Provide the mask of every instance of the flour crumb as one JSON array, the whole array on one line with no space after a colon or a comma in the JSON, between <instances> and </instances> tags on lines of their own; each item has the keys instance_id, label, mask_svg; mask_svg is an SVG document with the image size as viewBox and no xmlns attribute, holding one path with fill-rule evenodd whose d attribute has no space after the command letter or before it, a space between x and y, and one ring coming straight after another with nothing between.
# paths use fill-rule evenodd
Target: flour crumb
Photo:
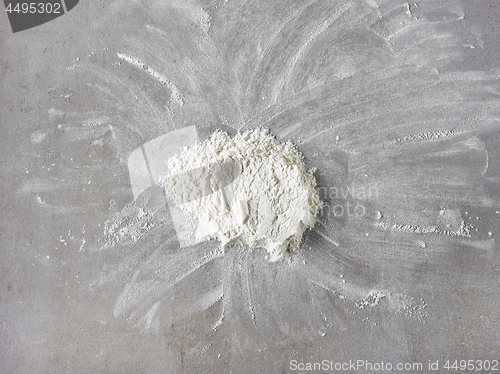
<instances>
[{"instance_id":1,"label":"flour crumb","mask_svg":"<svg viewBox=\"0 0 500 374\"><path fill-rule=\"evenodd\" d=\"M232 139L226 132L216 131L204 143L198 143L166 161L170 174L161 177L159 183L165 190L167 196L186 213L198 220L196 238L200 240L219 239L223 249L232 244L245 244L251 247L263 247L270 253L269 261L276 261L284 258L290 250L295 250L299 248L304 231L314 226L321 203L315 189L316 183L313 169L307 170L302 156L291 142L281 143L263 128L236 134Z\"/></svg>"}]
</instances>

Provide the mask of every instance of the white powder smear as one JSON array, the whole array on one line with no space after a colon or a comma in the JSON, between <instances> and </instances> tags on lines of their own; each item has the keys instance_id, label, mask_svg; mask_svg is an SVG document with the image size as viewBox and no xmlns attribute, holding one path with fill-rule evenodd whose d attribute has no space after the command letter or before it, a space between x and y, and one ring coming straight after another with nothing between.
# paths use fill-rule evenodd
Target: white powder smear
<instances>
[{"instance_id":1,"label":"white powder smear","mask_svg":"<svg viewBox=\"0 0 500 374\"><path fill-rule=\"evenodd\" d=\"M314 226L321 203L315 189L316 183L313 169L307 170L301 155L292 143L280 143L263 128L238 134L233 138L224 132L217 131L206 141L185 149L178 155L171 157L167 162L170 175L161 177L160 182L169 197L188 214L198 221L196 236L197 240L219 239L223 249L233 243L246 244L251 247L263 247L270 253L270 261L276 261L284 258L288 250L295 250L299 247L304 231Z\"/></svg>"}]
</instances>

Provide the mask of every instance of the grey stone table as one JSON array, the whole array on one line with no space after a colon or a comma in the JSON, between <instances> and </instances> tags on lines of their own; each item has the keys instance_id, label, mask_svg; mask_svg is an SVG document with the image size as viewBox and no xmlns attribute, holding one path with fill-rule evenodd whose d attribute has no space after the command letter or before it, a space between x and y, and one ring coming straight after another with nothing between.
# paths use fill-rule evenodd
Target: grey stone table
<instances>
[{"instance_id":1,"label":"grey stone table","mask_svg":"<svg viewBox=\"0 0 500 374\"><path fill-rule=\"evenodd\" d=\"M499 4L494 1L401 1L397 0L335 1L82 1L67 14L42 25L12 34L6 13L0 17L1 109L0 366L5 373L286 373L311 368L321 372L446 372L445 363L460 369L460 360L471 360L463 373L500 361L500 270L499 266L500 168ZM231 133L259 127L268 128L279 140L295 142L309 167L316 167L318 191L324 204L315 227L304 235L302 247L283 261L269 264L265 250L234 246L221 254L217 240L185 246L179 242L173 211L161 200L151 169L160 170L169 150L195 138L202 140L217 128ZM130 158L139 149L148 157L149 173L142 155ZM173 136L179 131L194 134L194 138ZM134 197L133 185L146 183Z\"/></svg>"}]
</instances>

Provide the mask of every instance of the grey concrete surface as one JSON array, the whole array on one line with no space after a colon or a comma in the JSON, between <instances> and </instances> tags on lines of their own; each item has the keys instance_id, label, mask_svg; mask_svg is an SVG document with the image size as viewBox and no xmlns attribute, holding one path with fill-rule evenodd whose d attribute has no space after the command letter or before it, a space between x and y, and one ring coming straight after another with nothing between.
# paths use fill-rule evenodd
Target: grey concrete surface
<instances>
[{"instance_id":1,"label":"grey concrete surface","mask_svg":"<svg viewBox=\"0 0 500 374\"><path fill-rule=\"evenodd\" d=\"M314 372L447 372L446 361L473 360L474 368L500 360L500 268L498 239L500 222L500 29L500 7L496 1L460 0L403 2L398 0L334 1L100 1L81 1L70 13L43 25L13 35L4 12L0 17L1 110L0 163L0 373L300 373L298 363L327 363ZM268 263L265 250L234 246L221 255L216 241L180 247L169 208L157 201L154 187L134 201L127 158L143 144L165 134L194 125L201 140L218 128L231 132L265 126L280 140L295 142L309 167L317 167L318 192L325 204L314 229L306 233L301 249L284 262ZM382 366L337 367L358 359ZM398 363L419 364L410 370L399 370ZM438 361L437 371L428 367Z\"/></svg>"}]
</instances>

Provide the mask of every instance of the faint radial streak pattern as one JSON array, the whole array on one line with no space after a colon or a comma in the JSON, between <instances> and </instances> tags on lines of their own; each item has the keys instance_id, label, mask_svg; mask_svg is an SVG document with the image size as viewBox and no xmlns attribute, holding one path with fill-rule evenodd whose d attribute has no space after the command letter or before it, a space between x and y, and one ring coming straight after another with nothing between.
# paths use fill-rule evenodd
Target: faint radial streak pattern
<instances>
[{"instance_id":1,"label":"faint radial streak pattern","mask_svg":"<svg viewBox=\"0 0 500 374\"><path fill-rule=\"evenodd\" d=\"M499 96L498 71L456 71L453 66L467 48L481 43L463 24L464 15L459 2L422 1L418 10L399 0L341 1L266 1L251 5L244 1L232 0L202 8L193 2L178 8L157 2L139 8L148 26L134 16L139 6L133 1L114 2L108 19L126 17L121 39L114 38L71 66L58 88L58 102L48 115L58 129L43 141L58 145L61 150L87 145L104 144L106 152L90 161L68 164L57 177L28 182L22 192L45 195L40 209L64 210L74 217L89 214L88 208L103 206L94 189L102 188L101 194L121 197L120 213L104 212L100 221L87 226L81 250L91 261L97 257L100 271L90 286L93 291L114 300L110 318L123 318L129 326L151 332L170 331L180 321L188 325L190 316L204 314L206 339L211 334L225 334L240 347L275 344L282 339L300 341L329 332L343 331L350 308L378 307L401 313L425 308L426 301L418 298L424 288L442 294L453 291L454 282L442 280L467 278L467 287L474 288L476 279L455 258L457 250L473 253L477 261L488 262L496 248L488 229L474 227L473 218L499 209L498 165L491 139L499 139ZM265 126L281 141L292 140L304 155L307 168L315 167L319 192L325 206L314 229L305 233L301 248L286 261L268 263L265 250L233 246L222 255L215 240L180 249L167 209L150 208L151 195L132 203L126 167L129 154L146 142L171 131L195 124L202 140L218 127L233 132ZM52 184L59 186L53 194L67 196L65 207L51 205ZM72 196L87 194L89 203L86 209L73 204ZM95 174L103 176L99 186L81 190ZM363 206L363 214L348 214L346 206ZM236 337L229 329L237 325L240 332Z\"/></svg>"}]
</instances>

